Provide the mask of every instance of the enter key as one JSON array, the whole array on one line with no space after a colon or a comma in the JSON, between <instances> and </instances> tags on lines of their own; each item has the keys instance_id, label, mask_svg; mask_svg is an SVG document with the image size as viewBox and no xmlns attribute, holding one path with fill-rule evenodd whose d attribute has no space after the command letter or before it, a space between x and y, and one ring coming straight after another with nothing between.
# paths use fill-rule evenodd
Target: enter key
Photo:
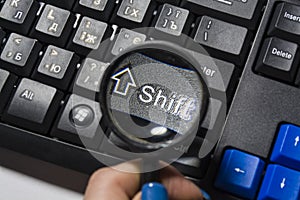
<instances>
[{"instance_id":1,"label":"enter key","mask_svg":"<svg viewBox=\"0 0 300 200\"><path fill-rule=\"evenodd\" d=\"M199 61L199 68L200 66L199 73L200 71L202 77L206 83L208 88L222 92L227 92L230 84L231 79L234 73L235 65L231 63L208 56L194 51L190 51L191 55L197 60Z\"/></svg>"}]
</instances>

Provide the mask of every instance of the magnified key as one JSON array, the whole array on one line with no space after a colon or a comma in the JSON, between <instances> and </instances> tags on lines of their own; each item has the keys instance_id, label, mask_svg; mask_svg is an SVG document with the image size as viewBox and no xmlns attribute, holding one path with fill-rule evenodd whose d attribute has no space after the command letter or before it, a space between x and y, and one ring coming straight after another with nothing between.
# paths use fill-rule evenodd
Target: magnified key
<instances>
[{"instance_id":1,"label":"magnified key","mask_svg":"<svg viewBox=\"0 0 300 200\"><path fill-rule=\"evenodd\" d=\"M99 102L102 114L102 118L100 122L103 130L105 130L105 135L99 147L99 152L108 152L112 155L127 161L139 159L143 161L140 173L146 173L141 181L143 183L151 181L151 177L156 177L152 173L160 169L159 161L162 161L169 164L177 160L188 150L199 132L204 128L202 126L204 119L208 118L207 124L213 123L208 106L211 96L211 92L206 80L207 76L203 76L201 59L196 59L192 53L177 45L169 42L157 41L149 41L138 45L132 46L121 52L112 60L101 75L101 83L98 92L95 92L95 102ZM200 159L205 158L215 145L219 136L213 133L212 130L207 130L208 139L204 139L195 156ZM107 165L111 166L108 160L100 160ZM150 175L146 174L150 171ZM223 100L227 98L220 98Z\"/></svg>"},{"instance_id":2,"label":"magnified key","mask_svg":"<svg viewBox=\"0 0 300 200\"><path fill-rule=\"evenodd\" d=\"M145 172L141 177L141 183L154 182L157 172L154 168L159 166L159 161L171 160L179 157L183 153L176 150L175 145L185 145L189 146L195 137L206 112L208 100L209 92L204 80L189 59L183 56L179 56L174 52L170 46L159 44L159 48L155 48L155 43L148 43L118 57L111 63L104 75L100 90L100 102L105 122L107 122L107 127L113 131L119 138L129 145L129 149L136 154L138 158L142 159L142 164L141 171Z\"/></svg>"},{"instance_id":3,"label":"magnified key","mask_svg":"<svg viewBox=\"0 0 300 200\"><path fill-rule=\"evenodd\" d=\"M208 92L204 81L192 64L183 58L176 56L167 50L152 49L147 47L125 54L117 59L111 65L104 78L105 82L101 91L105 91L102 95L100 101L104 111L109 118L111 128L115 131L117 135L134 146L140 151L156 150L161 148L166 147L195 133L206 111Z\"/></svg>"}]
</instances>

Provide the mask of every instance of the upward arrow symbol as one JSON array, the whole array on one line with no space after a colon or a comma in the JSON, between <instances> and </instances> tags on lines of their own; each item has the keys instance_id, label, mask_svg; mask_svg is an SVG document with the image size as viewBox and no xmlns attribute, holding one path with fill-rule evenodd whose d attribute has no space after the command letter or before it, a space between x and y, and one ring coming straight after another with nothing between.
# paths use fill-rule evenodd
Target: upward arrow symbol
<instances>
[{"instance_id":1,"label":"upward arrow symbol","mask_svg":"<svg viewBox=\"0 0 300 200\"><path fill-rule=\"evenodd\" d=\"M295 139L295 143L294 146L297 147L300 140L300 137L298 135Z\"/></svg>"},{"instance_id":2,"label":"upward arrow symbol","mask_svg":"<svg viewBox=\"0 0 300 200\"><path fill-rule=\"evenodd\" d=\"M129 68L127 68L119 72L110 78L113 80L117 81L114 89L114 93L119 94L123 96L127 96L127 94L129 90L130 87L137 87L136 83L131 72Z\"/></svg>"},{"instance_id":3,"label":"upward arrow symbol","mask_svg":"<svg viewBox=\"0 0 300 200\"><path fill-rule=\"evenodd\" d=\"M283 189L285 186L286 178L283 178L282 182L280 184L281 189Z\"/></svg>"}]
</instances>

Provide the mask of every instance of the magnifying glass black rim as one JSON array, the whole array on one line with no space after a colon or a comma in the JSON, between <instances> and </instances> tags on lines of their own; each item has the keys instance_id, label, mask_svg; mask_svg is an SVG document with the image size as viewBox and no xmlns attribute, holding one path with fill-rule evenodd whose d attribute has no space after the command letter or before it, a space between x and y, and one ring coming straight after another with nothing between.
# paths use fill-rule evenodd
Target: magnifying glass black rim
<instances>
[{"instance_id":1,"label":"magnifying glass black rim","mask_svg":"<svg viewBox=\"0 0 300 200\"><path fill-rule=\"evenodd\" d=\"M182 47L175 44L163 41L150 41L134 47L127 50L123 52L118 56L114 59L108 67L102 79L99 96L100 105L103 115L104 120L107 124L107 128L111 130L120 138L124 141L132 145L138 151L152 151L160 149L165 147L169 147L177 144L188 139L193 138L191 135L195 136L204 118L205 114L207 110L209 97L209 91L205 80L201 74L200 70L199 62ZM172 142L155 143L147 142L142 142L142 139L138 140L130 138L130 134L126 131L122 129L114 123L113 117L110 110L107 105L107 97L106 99L108 85L112 72L116 69L112 66L115 66L127 57L135 53L141 53L150 50L158 50L163 51L167 53L181 58L184 62L188 64L188 68L193 69L195 73L197 73L199 79L202 84L203 93L202 106L200 110L199 123L190 131L184 134L183 136L173 140L171 140ZM180 48L180 52L176 49ZM195 64L191 63L192 60Z\"/></svg>"}]
</instances>

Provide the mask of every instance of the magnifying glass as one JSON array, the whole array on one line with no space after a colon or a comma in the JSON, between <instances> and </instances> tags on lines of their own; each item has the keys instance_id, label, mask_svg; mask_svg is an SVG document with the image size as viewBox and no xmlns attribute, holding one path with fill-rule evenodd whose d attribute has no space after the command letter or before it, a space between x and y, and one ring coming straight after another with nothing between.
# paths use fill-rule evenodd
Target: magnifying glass
<instances>
[{"instance_id":1,"label":"magnifying glass","mask_svg":"<svg viewBox=\"0 0 300 200\"><path fill-rule=\"evenodd\" d=\"M205 80L201 75L199 62L183 48L175 44L161 41L151 41L135 47L123 53L113 60L107 69L103 77L99 97L101 108L107 128L113 132L118 138L128 145L128 149L144 161L144 167L149 169L148 171L161 160L164 161L178 158L184 153L178 150L178 146L188 147L192 142L205 115L208 107L209 93ZM143 180L146 182L150 180Z\"/></svg>"}]
</instances>

